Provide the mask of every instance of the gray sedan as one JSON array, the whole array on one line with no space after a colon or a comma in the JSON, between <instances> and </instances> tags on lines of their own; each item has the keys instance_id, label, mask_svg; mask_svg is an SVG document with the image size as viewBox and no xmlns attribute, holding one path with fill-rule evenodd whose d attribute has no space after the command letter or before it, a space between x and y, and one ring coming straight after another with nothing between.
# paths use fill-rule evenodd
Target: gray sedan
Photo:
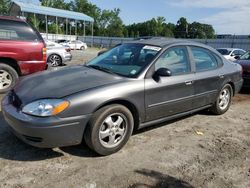
<instances>
[{"instance_id":1,"label":"gray sedan","mask_svg":"<svg viewBox=\"0 0 250 188\"><path fill-rule=\"evenodd\" d=\"M89 147L101 155L108 155L118 151L125 145L134 130L160 123L198 111L208 109L213 113L219 115L224 113L229 109L232 97L239 91L242 85L242 69L240 65L227 61L215 50L205 45L197 43L176 40L160 39L151 39L131 42L119 45L97 57L85 65L80 65L59 70L32 75L21 80L16 86L2 101L2 109L4 117L16 135L25 142L34 146L48 148L80 144L83 138Z\"/></svg>"},{"instance_id":2,"label":"gray sedan","mask_svg":"<svg viewBox=\"0 0 250 188\"><path fill-rule=\"evenodd\" d=\"M54 67L59 66L63 64L68 61L71 61L72 57L71 50L69 46L64 46L60 44L50 41L46 41L47 55L47 63Z\"/></svg>"}]
</instances>

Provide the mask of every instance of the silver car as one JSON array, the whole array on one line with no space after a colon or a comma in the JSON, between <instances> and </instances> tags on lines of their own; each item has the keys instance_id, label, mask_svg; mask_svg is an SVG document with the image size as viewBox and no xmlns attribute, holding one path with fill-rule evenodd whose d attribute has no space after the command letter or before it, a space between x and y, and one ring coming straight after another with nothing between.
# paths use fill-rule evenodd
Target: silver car
<instances>
[{"instance_id":1,"label":"silver car","mask_svg":"<svg viewBox=\"0 0 250 188\"><path fill-rule=\"evenodd\" d=\"M71 61L72 57L71 51L70 47L64 46L60 44L50 41L46 41L47 53L47 63L51 65L52 66L59 66L64 64L65 62L70 61Z\"/></svg>"}]
</instances>

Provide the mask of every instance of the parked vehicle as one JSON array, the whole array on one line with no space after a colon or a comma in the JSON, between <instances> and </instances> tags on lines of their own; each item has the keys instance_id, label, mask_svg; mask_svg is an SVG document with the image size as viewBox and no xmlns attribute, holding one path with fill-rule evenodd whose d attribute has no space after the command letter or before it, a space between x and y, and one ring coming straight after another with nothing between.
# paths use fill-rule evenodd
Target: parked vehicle
<instances>
[{"instance_id":1,"label":"parked vehicle","mask_svg":"<svg viewBox=\"0 0 250 188\"><path fill-rule=\"evenodd\" d=\"M72 57L71 51L70 47L66 47L57 43L50 41L46 41L47 53L47 63L51 64L53 66L59 66L64 64L65 62L70 61L71 61Z\"/></svg>"},{"instance_id":2,"label":"parked vehicle","mask_svg":"<svg viewBox=\"0 0 250 188\"><path fill-rule=\"evenodd\" d=\"M218 52L222 54L225 58L229 60L234 61L245 53L246 51L242 49L234 48L220 48L216 50L218 51Z\"/></svg>"},{"instance_id":3,"label":"parked vehicle","mask_svg":"<svg viewBox=\"0 0 250 188\"><path fill-rule=\"evenodd\" d=\"M40 71L44 71L47 67L46 60L46 50L44 42L41 36L35 29L30 26L23 20L9 17L0 16L0 93L4 93L10 90L14 86L17 81L19 76L26 75Z\"/></svg>"},{"instance_id":4,"label":"parked vehicle","mask_svg":"<svg viewBox=\"0 0 250 188\"><path fill-rule=\"evenodd\" d=\"M229 109L232 97L240 90L242 83L241 66L225 59L214 49L203 44L178 40L158 39L135 41L121 44L102 54L85 65L80 65L51 72L42 73L27 77L20 81L14 89L2 100L2 109L4 117L16 134L25 142L37 147L56 147L80 144L84 137L88 146L101 155L108 155L118 151L125 145L134 130L193 113L201 110L208 109L215 114L223 114Z\"/></svg>"},{"instance_id":5,"label":"parked vehicle","mask_svg":"<svg viewBox=\"0 0 250 188\"><path fill-rule=\"evenodd\" d=\"M59 44L66 43L70 42L68 41L70 40L60 39L55 41L55 42Z\"/></svg>"},{"instance_id":6,"label":"parked vehicle","mask_svg":"<svg viewBox=\"0 0 250 188\"><path fill-rule=\"evenodd\" d=\"M65 46L69 46L71 49L76 50L86 50L88 48L86 43L83 42L79 40L75 40L71 41L67 40L57 40L56 42L60 44Z\"/></svg>"},{"instance_id":7,"label":"parked vehicle","mask_svg":"<svg viewBox=\"0 0 250 188\"><path fill-rule=\"evenodd\" d=\"M243 87L250 87L250 51L247 52L239 58L236 62L237 63L241 65L243 69L243 77L244 81L243 83Z\"/></svg>"},{"instance_id":8,"label":"parked vehicle","mask_svg":"<svg viewBox=\"0 0 250 188\"><path fill-rule=\"evenodd\" d=\"M86 50L88 48L86 43L83 42L79 40L73 40L75 41L71 41L66 44L69 45L71 49L78 50Z\"/></svg>"}]
</instances>

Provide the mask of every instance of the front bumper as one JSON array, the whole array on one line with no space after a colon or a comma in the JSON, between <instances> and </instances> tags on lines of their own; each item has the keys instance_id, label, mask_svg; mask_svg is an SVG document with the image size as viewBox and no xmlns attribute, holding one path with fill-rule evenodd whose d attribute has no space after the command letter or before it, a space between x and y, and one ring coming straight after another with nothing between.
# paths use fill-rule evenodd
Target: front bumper
<instances>
[{"instance_id":1,"label":"front bumper","mask_svg":"<svg viewBox=\"0 0 250 188\"><path fill-rule=\"evenodd\" d=\"M2 100L2 110L5 121L9 124L13 131L15 135L26 143L36 147L45 148L50 148L75 145L82 143L83 134L88 121L91 115L85 115L81 116L64 118L56 117L48 117L44 118L27 115L23 113L8 102L8 95Z\"/></svg>"},{"instance_id":2,"label":"front bumper","mask_svg":"<svg viewBox=\"0 0 250 188\"><path fill-rule=\"evenodd\" d=\"M71 61L72 59L72 54L70 53L65 53L62 60L63 60L63 62Z\"/></svg>"}]
</instances>

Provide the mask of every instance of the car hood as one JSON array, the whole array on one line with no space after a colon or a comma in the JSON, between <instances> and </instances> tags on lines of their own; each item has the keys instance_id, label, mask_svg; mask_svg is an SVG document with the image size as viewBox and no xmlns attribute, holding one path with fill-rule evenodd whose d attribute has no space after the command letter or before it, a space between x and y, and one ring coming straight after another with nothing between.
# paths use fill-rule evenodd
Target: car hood
<instances>
[{"instance_id":1,"label":"car hood","mask_svg":"<svg viewBox=\"0 0 250 188\"><path fill-rule=\"evenodd\" d=\"M93 88L110 84L115 83L122 82L125 78L90 68L80 65L78 66L74 66L67 68L63 68L59 70L55 71L46 71L41 73L37 73L26 77L19 81L19 83L15 86L14 90L15 92L22 102L24 104L40 99L55 98L62 98L78 92L87 90Z\"/></svg>"}]
</instances>

